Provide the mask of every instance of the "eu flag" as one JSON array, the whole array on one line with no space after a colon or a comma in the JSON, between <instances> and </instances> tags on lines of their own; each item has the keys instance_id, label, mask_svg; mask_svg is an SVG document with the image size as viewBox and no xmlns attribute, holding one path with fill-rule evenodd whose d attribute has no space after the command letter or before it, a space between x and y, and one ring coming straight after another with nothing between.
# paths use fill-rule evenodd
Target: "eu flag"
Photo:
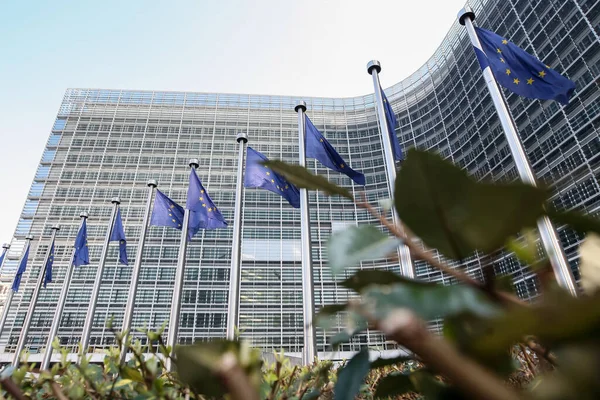
<instances>
[{"instance_id":1,"label":"eu flag","mask_svg":"<svg viewBox=\"0 0 600 400\"><path fill-rule=\"evenodd\" d=\"M55 244L54 239L51 245L49 255L46 263L45 270L45 274L43 284L44 288L46 288L47 284L47 283L52 282L52 270L55 251Z\"/></svg>"},{"instance_id":2,"label":"eu flag","mask_svg":"<svg viewBox=\"0 0 600 400\"><path fill-rule=\"evenodd\" d=\"M184 209L179 205L157 189L150 224L152 226L159 226L172 227L181 230L184 217Z\"/></svg>"},{"instance_id":3,"label":"eu flag","mask_svg":"<svg viewBox=\"0 0 600 400\"><path fill-rule=\"evenodd\" d=\"M214 203L206 191L199 179L193 167L190 172L188 192L186 204L186 208L190 211L190 216L188 228L188 236L190 239L201 229L208 229L227 228L227 223L223 216Z\"/></svg>"},{"instance_id":4,"label":"eu flag","mask_svg":"<svg viewBox=\"0 0 600 400\"><path fill-rule=\"evenodd\" d=\"M110 241L119 241L119 260L123 265L128 265L128 261L126 249L126 239L122 221L121 216L120 210L118 208L114 223L110 238Z\"/></svg>"},{"instance_id":5,"label":"eu flag","mask_svg":"<svg viewBox=\"0 0 600 400\"><path fill-rule=\"evenodd\" d=\"M73 258L73 266L89 265L89 252L87 240L87 228L86 221L84 218L80 229L74 243L75 250Z\"/></svg>"},{"instance_id":6,"label":"eu flag","mask_svg":"<svg viewBox=\"0 0 600 400\"><path fill-rule=\"evenodd\" d=\"M306 157L312 158L316 159L329 168L345 174L358 184L364 186L365 184L365 177L362 173L352 170L341 157L334 148L314 125L310 119L305 114L306 132Z\"/></svg>"},{"instance_id":7,"label":"eu flag","mask_svg":"<svg viewBox=\"0 0 600 400\"><path fill-rule=\"evenodd\" d=\"M29 255L30 243L28 243L24 254L21 260L21 262L14 278L12 286L12 290L16 293L19 289L23 273L25 272Z\"/></svg>"},{"instance_id":8,"label":"eu flag","mask_svg":"<svg viewBox=\"0 0 600 400\"><path fill-rule=\"evenodd\" d=\"M268 161L267 157L250 147L247 147L247 153L246 166L244 180L244 186L248 188L262 188L277 194L284 198L295 208L300 208L300 198L299 191L294 185L290 183L282 176L276 173L260 163Z\"/></svg>"},{"instance_id":9,"label":"eu flag","mask_svg":"<svg viewBox=\"0 0 600 400\"><path fill-rule=\"evenodd\" d=\"M0 267L1 267L3 262L8 249L4 248L4 249L1 255L0 256Z\"/></svg>"},{"instance_id":10,"label":"eu flag","mask_svg":"<svg viewBox=\"0 0 600 400\"><path fill-rule=\"evenodd\" d=\"M489 66L499 84L520 96L544 100L555 100L564 105L568 104L570 97L575 89L575 83L552 69L536 58L509 41L493 32L476 27L476 33L480 40L484 53L474 48L482 70Z\"/></svg>"},{"instance_id":11,"label":"eu flag","mask_svg":"<svg viewBox=\"0 0 600 400\"><path fill-rule=\"evenodd\" d=\"M398 123L394 112L391 105L388 100L384 92L380 87L381 96L383 101L385 114L388 127L388 135L389 135L395 160L400 162L403 158L403 155L398 138L395 132L395 128Z\"/></svg>"}]
</instances>

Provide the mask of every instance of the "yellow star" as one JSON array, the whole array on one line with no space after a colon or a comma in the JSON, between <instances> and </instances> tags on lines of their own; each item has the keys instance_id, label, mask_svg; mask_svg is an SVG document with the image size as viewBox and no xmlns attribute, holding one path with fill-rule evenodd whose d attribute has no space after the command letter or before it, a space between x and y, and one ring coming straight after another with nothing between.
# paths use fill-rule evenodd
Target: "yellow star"
<instances>
[{"instance_id":1,"label":"yellow star","mask_svg":"<svg viewBox=\"0 0 600 400\"><path fill-rule=\"evenodd\" d=\"M550 69L552 68L548 65L544 65L548 68Z\"/></svg>"},{"instance_id":2,"label":"yellow star","mask_svg":"<svg viewBox=\"0 0 600 400\"><path fill-rule=\"evenodd\" d=\"M323 138L320 138L320 142L323 142Z\"/></svg>"},{"instance_id":3,"label":"yellow star","mask_svg":"<svg viewBox=\"0 0 600 400\"><path fill-rule=\"evenodd\" d=\"M498 47L497 52L498 53L502 53L502 52Z\"/></svg>"},{"instance_id":4,"label":"yellow star","mask_svg":"<svg viewBox=\"0 0 600 400\"><path fill-rule=\"evenodd\" d=\"M288 185L286 185L285 187L286 191L288 189Z\"/></svg>"},{"instance_id":5,"label":"yellow star","mask_svg":"<svg viewBox=\"0 0 600 400\"><path fill-rule=\"evenodd\" d=\"M275 180L271 179L271 182L274 183L274 181Z\"/></svg>"},{"instance_id":6,"label":"yellow star","mask_svg":"<svg viewBox=\"0 0 600 400\"><path fill-rule=\"evenodd\" d=\"M511 74L511 70L510 69L506 69L506 74L509 75Z\"/></svg>"},{"instance_id":7,"label":"yellow star","mask_svg":"<svg viewBox=\"0 0 600 400\"><path fill-rule=\"evenodd\" d=\"M340 164L340 167L343 168L344 168L344 164Z\"/></svg>"},{"instance_id":8,"label":"yellow star","mask_svg":"<svg viewBox=\"0 0 600 400\"><path fill-rule=\"evenodd\" d=\"M503 41L502 39L502 44L506 45L508 42L505 38Z\"/></svg>"},{"instance_id":9,"label":"yellow star","mask_svg":"<svg viewBox=\"0 0 600 400\"><path fill-rule=\"evenodd\" d=\"M212 210L212 209L210 206L208 209L208 212L211 212Z\"/></svg>"},{"instance_id":10,"label":"yellow star","mask_svg":"<svg viewBox=\"0 0 600 400\"><path fill-rule=\"evenodd\" d=\"M204 190L200 190L200 193L204 193Z\"/></svg>"},{"instance_id":11,"label":"yellow star","mask_svg":"<svg viewBox=\"0 0 600 400\"><path fill-rule=\"evenodd\" d=\"M270 174L269 170L268 172L267 170L266 175L269 176Z\"/></svg>"},{"instance_id":12,"label":"yellow star","mask_svg":"<svg viewBox=\"0 0 600 400\"><path fill-rule=\"evenodd\" d=\"M181 227L181 224L178 224L178 227Z\"/></svg>"},{"instance_id":13,"label":"yellow star","mask_svg":"<svg viewBox=\"0 0 600 400\"><path fill-rule=\"evenodd\" d=\"M204 207L206 207L206 204L204 203L201 205Z\"/></svg>"},{"instance_id":14,"label":"yellow star","mask_svg":"<svg viewBox=\"0 0 600 400\"><path fill-rule=\"evenodd\" d=\"M172 208L174 208L176 207L172 204L171 203L170 208L174 209Z\"/></svg>"},{"instance_id":15,"label":"yellow star","mask_svg":"<svg viewBox=\"0 0 600 400\"><path fill-rule=\"evenodd\" d=\"M172 222L176 222L176 220L174 219L172 219Z\"/></svg>"},{"instance_id":16,"label":"yellow star","mask_svg":"<svg viewBox=\"0 0 600 400\"><path fill-rule=\"evenodd\" d=\"M505 63L505 61L501 56L500 61L503 63Z\"/></svg>"},{"instance_id":17,"label":"yellow star","mask_svg":"<svg viewBox=\"0 0 600 400\"><path fill-rule=\"evenodd\" d=\"M541 71L539 74L540 77L543 78L545 77L546 73L545 71Z\"/></svg>"},{"instance_id":18,"label":"yellow star","mask_svg":"<svg viewBox=\"0 0 600 400\"><path fill-rule=\"evenodd\" d=\"M527 84L530 85L532 85L534 81L533 78L531 78L527 80Z\"/></svg>"},{"instance_id":19,"label":"yellow star","mask_svg":"<svg viewBox=\"0 0 600 400\"><path fill-rule=\"evenodd\" d=\"M515 78L513 81L514 83L518 85L520 82L518 78Z\"/></svg>"},{"instance_id":20,"label":"yellow star","mask_svg":"<svg viewBox=\"0 0 600 400\"><path fill-rule=\"evenodd\" d=\"M203 201L203 197L199 197L199 200L202 201Z\"/></svg>"},{"instance_id":21,"label":"yellow star","mask_svg":"<svg viewBox=\"0 0 600 400\"><path fill-rule=\"evenodd\" d=\"M172 216L171 212L170 214L169 212L169 216Z\"/></svg>"}]
</instances>

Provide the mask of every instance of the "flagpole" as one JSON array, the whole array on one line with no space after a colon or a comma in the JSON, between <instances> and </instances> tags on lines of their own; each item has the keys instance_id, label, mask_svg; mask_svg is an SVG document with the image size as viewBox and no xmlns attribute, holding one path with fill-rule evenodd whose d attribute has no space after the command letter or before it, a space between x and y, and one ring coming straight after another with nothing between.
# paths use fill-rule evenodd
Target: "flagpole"
<instances>
[{"instance_id":1,"label":"flagpole","mask_svg":"<svg viewBox=\"0 0 600 400\"><path fill-rule=\"evenodd\" d=\"M313 273L310 230L310 217L308 207L308 191L304 188L299 188L300 202L301 226L301 253L303 300L303 311L304 323L303 329L304 345L302 361L304 365L311 365L317 356L315 327L314 326L314 296ZM305 112L306 110L306 102L300 100L295 107L295 110L298 114L299 157L299 165L306 168Z\"/></svg>"},{"instance_id":2,"label":"flagpole","mask_svg":"<svg viewBox=\"0 0 600 400\"><path fill-rule=\"evenodd\" d=\"M500 91L490 67L488 65L483 71L483 75L511 151L517 170L522 181L536 187L536 179L533 171L517 132L516 127ZM550 260L558 284L575 296L577 295L577 286L572 271L555 230L548 216L542 216L537 223L542 243ZM475 15L471 7L467 6L458 13L459 23L465 26L472 45L483 52L481 44L474 28L473 22Z\"/></svg>"},{"instance_id":3,"label":"flagpole","mask_svg":"<svg viewBox=\"0 0 600 400\"><path fill-rule=\"evenodd\" d=\"M4 309L0 318L0 336L4 332L4 328L7 318L9 309L12 303L13 296L15 292L11 287L8 292L4 305ZM27 251L30 246L33 239L33 235L27 235L25 239L27 240L26 246L24 248L18 264L19 267ZM16 279L16 272L15 277ZM13 280L14 282L14 277Z\"/></svg>"},{"instance_id":4,"label":"flagpole","mask_svg":"<svg viewBox=\"0 0 600 400\"><path fill-rule=\"evenodd\" d=\"M96 274L94 285L92 289L91 297L82 334L81 345L82 352L84 356L87 352L95 313L104 269L109 247L110 239L114 224L117 211L121 202L119 197L113 197L111 201L113 207L105 237ZM83 356L77 362L81 363Z\"/></svg>"},{"instance_id":5,"label":"flagpole","mask_svg":"<svg viewBox=\"0 0 600 400\"><path fill-rule=\"evenodd\" d=\"M228 312L226 332L226 338L229 340L235 340L235 330L239 323L239 302L241 274L241 234L242 214L243 180L244 166L245 146L248 141L248 135L242 132L237 134L236 140L239 145L236 192L235 197L234 222L233 231L232 256L230 274L230 281L228 305Z\"/></svg>"},{"instance_id":6,"label":"flagpole","mask_svg":"<svg viewBox=\"0 0 600 400\"><path fill-rule=\"evenodd\" d=\"M10 244L6 243L5 242L2 246L4 255L4 257L2 260L2 264L0 264L0 270L1 272L2 268L4 265L8 251L10 248Z\"/></svg>"},{"instance_id":7,"label":"flagpole","mask_svg":"<svg viewBox=\"0 0 600 400\"><path fill-rule=\"evenodd\" d=\"M166 367L168 371L173 371L173 366L172 361L175 355L175 348L177 341L182 293L185 274L185 262L188 238L188 228L190 215L190 210L185 208L181 234L181 238L176 272L170 315L167 342L167 347L170 347L170 356L166 361ZM190 159L189 164L189 168L198 168L199 164L198 159Z\"/></svg>"},{"instance_id":8,"label":"flagpole","mask_svg":"<svg viewBox=\"0 0 600 400\"><path fill-rule=\"evenodd\" d=\"M147 233L154 191L158 184L155 179L152 179L147 182L149 189L144 217L136 254L135 262L133 267L130 287L124 317L122 330L123 336L122 340L123 340L120 357L120 364L122 365L126 362L127 348L127 342L130 332L136 297L139 277L141 268L143 253L143 249Z\"/></svg>"},{"instance_id":9,"label":"flagpole","mask_svg":"<svg viewBox=\"0 0 600 400\"><path fill-rule=\"evenodd\" d=\"M28 310L24 321L23 326L12 362L13 367L18 367L20 362L20 355L24 348L27 338L32 319L41 288L45 279L46 269L48 262L57 233L60 228L59 224L52 227L51 243L44 258L43 265L40 271L35 288L30 301Z\"/></svg>"},{"instance_id":10,"label":"flagpole","mask_svg":"<svg viewBox=\"0 0 600 400\"><path fill-rule=\"evenodd\" d=\"M49 368L53 349L52 344L58 332L66 300L72 277L74 269L73 261L76 249L73 249L71 259L66 271L62 289L58 300L54 318L53 317L51 328L48 337L44 354L40 366L40 370L45 370ZM83 211L80 215L81 220L79 230L80 230L84 222L88 217L88 213Z\"/></svg>"},{"instance_id":11,"label":"flagpole","mask_svg":"<svg viewBox=\"0 0 600 400\"><path fill-rule=\"evenodd\" d=\"M393 197L396 178L396 168L393 150L391 140L389 136L389 129L382 97L381 92L381 87L378 74L381 70L380 62L376 60L371 60L367 65L367 71L372 77L377 111L382 140L389 192L392 199ZM415 273L409 249L403 244L399 245L400 262L403 276L411 279L415 279ZM391 207L392 217L398 227L403 230L401 222L395 208ZM392 131L395 128L391 127Z\"/></svg>"}]
</instances>

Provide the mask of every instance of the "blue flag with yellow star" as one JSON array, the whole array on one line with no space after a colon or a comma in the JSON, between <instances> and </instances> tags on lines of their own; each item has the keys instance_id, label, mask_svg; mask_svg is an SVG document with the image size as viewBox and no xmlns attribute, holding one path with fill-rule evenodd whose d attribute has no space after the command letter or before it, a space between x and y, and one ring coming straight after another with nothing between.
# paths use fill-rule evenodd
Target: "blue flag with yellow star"
<instances>
[{"instance_id":1,"label":"blue flag with yellow star","mask_svg":"<svg viewBox=\"0 0 600 400\"><path fill-rule=\"evenodd\" d=\"M569 100L575 89L575 83L549 67L536 58L506 39L490 31L476 27L476 33L480 40L484 55L479 49L474 48L482 70L490 66L498 83L516 94L524 97L545 100L555 100L564 105L568 104Z\"/></svg>"},{"instance_id":2,"label":"blue flag with yellow star","mask_svg":"<svg viewBox=\"0 0 600 400\"><path fill-rule=\"evenodd\" d=\"M74 243L75 251L73 257L73 266L89 265L89 252L87 240L87 230L86 219L84 219L81 226Z\"/></svg>"},{"instance_id":3,"label":"blue flag with yellow star","mask_svg":"<svg viewBox=\"0 0 600 400\"><path fill-rule=\"evenodd\" d=\"M14 278L12 286L12 290L16 293L19 289L22 277L26 269L29 253L30 247L30 241L28 241L29 243L28 243L18 269Z\"/></svg>"},{"instance_id":4,"label":"blue flag with yellow star","mask_svg":"<svg viewBox=\"0 0 600 400\"><path fill-rule=\"evenodd\" d=\"M0 267L2 266L5 256L8 250L9 249L4 248L4 249L1 255L0 256Z\"/></svg>"},{"instance_id":5,"label":"blue flag with yellow star","mask_svg":"<svg viewBox=\"0 0 600 400\"><path fill-rule=\"evenodd\" d=\"M52 270L54 258L55 250L55 242L54 239L51 245L49 255L46 264L45 268L45 272L43 284L43 287L46 288L47 284L47 283L52 282Z\"/></svg>"},{"instance_id":6,"label":"blue flag with yellow star","mask_svg":"<svg viewBox=\"0 0 600 400\"><path fill-rule=\"evenodd\" d=\"M150 223L151 226L157 226L172 227L181 230L184 217L184 209L179 205L157 189Z\"/></svg>"},{"instance_id":7,"label":"blue flag with yellow star","mask_svg":"<svg viewBox=\"0 0 600 400\"><path fill-rule=\"evenodd\" d=\"M211 229L226 228L228 224L204 188L194 168L192 168L190 172L188 192L186 207L190 212L190 216L188 228L188 236L190 239L201 229Z\"/></svg>"},{"instance_id":8,"label":"blue flag with yellow star","mask_svg":"<svg viewBox=\"0 0 600 400\"><path fill-rule=\"evenodd\" d=\"M397 136L395 132L395 128L398 124L397 119L391 105L388 100L384 92L380 86L380 90L384 106L385 114L388 127L388 132L390 139L395 160L399 161L403 160L403 153Z\"/></svg>"},{"instance_id":9,"label":"blue flag with yellow star","mask_svg":"<svg viewBox=\"0 0 600 400\"><path fill-rule=\"evenodd\" d=\"M110 238L110 241L119 241L119 260L123 265L128 265L128 261L126 249L126 239L122 221L121 216L120 210L118 208Z\"/></svg>"},{"instance_id":10,"label":"blue flag with yellow star","mask_svg":"<svg viewBox=\"0 0 600 400\"><path fill-rule=\"evenodd\" d=\"M352 170L341 157L334 148L314 125L310 119L305 114L306 130L306 157L317 159L319 161L328 168L345 174L358 184L364 186L365 184L365 177L362 173Z\"/></svg>"},{"instance_id":11,"label":"blue flag with yellow star","mask_svg":"<svg viewBox=\"0 0 600 400\"><path fill-rule=\"evenodd\" d=\"M248 188L262 188L277 194L284 198L295 208L300 208L300 197L298 188L290 183L282 176L276 173L260 163L268 161L267 157L250 147L247 147L247 153L246 166L244 180L244 186Z\"/></svg>"}]
</instances>

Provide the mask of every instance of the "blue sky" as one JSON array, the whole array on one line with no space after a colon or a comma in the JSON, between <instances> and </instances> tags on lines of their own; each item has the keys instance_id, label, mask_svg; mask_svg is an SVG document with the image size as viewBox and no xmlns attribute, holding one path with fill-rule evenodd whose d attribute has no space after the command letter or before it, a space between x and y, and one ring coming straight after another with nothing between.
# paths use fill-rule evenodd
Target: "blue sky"
<instances>
[{"instance_id":1,"label":"blue sky","mask_svg":"<svg viewBox=\"0 0 600 400\"><path fill-rule=\"evenodd\" d=\"M340 97L361 95L372 92L372 82L364 66L373 58L380 59L383 67L381 78L384 87L390 86L414 72L432 55L453 23L465 0L433 0L407 1L309 0L298 2L281 0L165 1L138 0L68 1L32 1L4 0L0 5L0 13L3 17L0 26L0 110L2 143L0 147L0 180L3 194L0 199L0 242L10 241L66 87L72 87L301 95Z\"/></svg>"}]
</instances>

